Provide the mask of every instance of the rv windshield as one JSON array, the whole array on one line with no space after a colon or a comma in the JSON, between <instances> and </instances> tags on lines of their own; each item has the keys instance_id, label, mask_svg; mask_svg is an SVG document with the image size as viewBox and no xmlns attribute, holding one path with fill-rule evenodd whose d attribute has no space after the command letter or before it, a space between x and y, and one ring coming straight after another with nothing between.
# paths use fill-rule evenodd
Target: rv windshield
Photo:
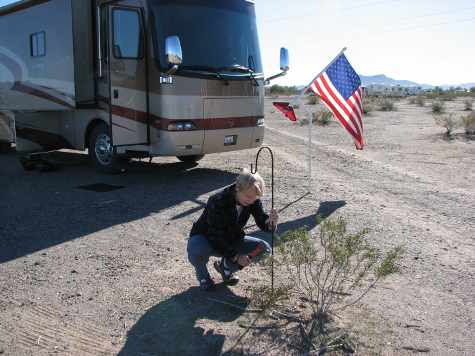
<instances>
[{"instance_id":1,"label":"rv windshield","mask_svg":"<svg viewBox=\"0 0 475 356\"><path fill-rule=\"evenodd\" d=\"M180 38L183 56L182 71L196 71L215 76L217 70L220 74L250 77L249 75L262 73L262 68L255 17L254 2L246 0L149 0L155 23L155 55L163 71L167 70L165 54L165 40L167 36L176 35ZM236 68L249 68L251 71L236 70ZM215 70L205 71L198 68L212 68Z\"/></svg>"}]
</instances>

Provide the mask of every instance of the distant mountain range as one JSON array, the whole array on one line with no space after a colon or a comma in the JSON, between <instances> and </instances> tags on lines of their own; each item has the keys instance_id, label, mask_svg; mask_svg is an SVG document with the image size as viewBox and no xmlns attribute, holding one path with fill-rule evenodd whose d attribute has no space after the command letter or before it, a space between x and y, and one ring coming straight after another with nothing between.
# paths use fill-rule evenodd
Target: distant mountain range
<instances>
[{"instance_id":1,"label":"distant mountain range","mask_svg":"<svg viewBox=\"0 0 475 356\"><path fill-rule=\"evenodd\" d=\"M388 77L384 74L380 74L371 76L359 75L363 85L368 86L374 84L389 86L395 86L399 85L403 87L410 87L414 86L419 87L419 86L424 89L432 89L436 87L435 85L417 83L412 81L406 80L398 80ZM437 86L445 90L450 88L459 87L463 88L468 89L475 87L475 82L470 83L464 83L456 85L439 85ZM295 87L299 90L303 89L305 86L303 85Z\"/></svg>"},{"instance_id":2,"label":"distant mountain range","mask_svg":"<svg viewBox=\"0 0 475 356\"><path fill-rule=\"evenodd\" d=\"M366 86L373 84L376 84L390 86L394 86L399 85L405 87L415 86L419 86L425 89L430 89L435 87L434 85L418 83L406 80L398 80L388 77L383 74L378 74L380 75L368 76L360 75L361 80L363 85ZM443 89L447 89L451 87L460 87L468 89L475 87L475 83L462 83L464 84L452 85L438 85Z\"/></svg>"}]
</instances>

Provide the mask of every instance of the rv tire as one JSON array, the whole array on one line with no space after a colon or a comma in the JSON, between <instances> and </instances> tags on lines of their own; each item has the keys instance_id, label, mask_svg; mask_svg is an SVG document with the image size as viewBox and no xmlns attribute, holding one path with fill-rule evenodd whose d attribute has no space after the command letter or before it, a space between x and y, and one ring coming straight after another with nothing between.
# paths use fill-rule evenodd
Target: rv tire
<instances>
[{"instance_id":1,"label":"rv tire","mask_svg":"<svg viewBox=\"0 0 475 356\"><path fill-rule=\"evenodd\" d=\"M112 143L109 130L106 124L98 124L92 131L90 135L88 151L91 161L95 167L95 168L104 173L116 173L120 172L119 161L117 156L111 144Z\"/></svg>"},{"instance_id":2,"label":"rv tire","mask_svg":"<svg viewBox=\"0 0 475 356\"><path fill-rule=\"evenodd\" d=\"M177 156L178 159L183 162L188 163L195 163L201 160L204 156L205 155L188 155L186 156Z\"/></svg>"}]
</instances>

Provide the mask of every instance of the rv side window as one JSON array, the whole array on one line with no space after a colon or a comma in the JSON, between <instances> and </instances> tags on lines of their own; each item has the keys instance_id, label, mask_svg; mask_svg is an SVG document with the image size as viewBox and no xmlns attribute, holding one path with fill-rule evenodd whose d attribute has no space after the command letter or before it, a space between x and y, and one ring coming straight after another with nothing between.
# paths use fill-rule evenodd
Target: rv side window
<instances>
[{"instance_id":1,"label":"rv side window","mask_svg":"<svg viewBox=\"0 0 475 356\"><path fill-rule=\"evenodd\" d=\"M134 59L142 58L142 42L141 40L142 34L139 13L133 10L115 9L113 12L113 53L115 58Z\"/></svg>"},{"instance_id":2,"label":"rv side window","mask_svg":"<svg viewBox=\"0 0 475 356\"><path fill-rule=\"evenodd\" d=\"M32 57L40 57L45 56L46 52L45 43L45 32L43 31L41 32L35 33L31 35L30 36L30 53Z\"/></svg>"}]
</instances>

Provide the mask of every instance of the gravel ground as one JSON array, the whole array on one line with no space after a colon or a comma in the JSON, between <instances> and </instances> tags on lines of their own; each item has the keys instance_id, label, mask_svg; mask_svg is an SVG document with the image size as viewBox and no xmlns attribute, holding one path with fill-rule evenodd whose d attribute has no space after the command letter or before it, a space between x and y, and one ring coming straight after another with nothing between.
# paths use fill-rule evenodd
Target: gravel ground
<instances>
[{"instance_id":1,"label":"gravel ground","mask_svg":"<svg viewBox=\"0 0 475 356\"><path fill-rule=\"evenodd\" d=\"M264 282L261 267L255 266L240 274L241 284L231 288L220 285L211 296L197 289L192 269L186 258L186 239L191 225L212 193L232 182L241 167L249 167L256 154L254 150L206 156L195 168L168 158L155 158L151 164L134 160L125 174L108 176L93 172L84 154L68 151L53 153L52 158L62 163L60 170L48 173L23 172L13 153L0 155L0 351L0 355L216 355L230 349L242 331L238 324L247 318L243 311L211 300L218 299L245 306L248 287ZM401 274L389 277L342 320L359 337L362 354L411 355L418 352L433 355L475 355L475 309L475 196L474 141L467 140L459 133L452 142L442 139L443 128L435 126L429 107L421 108L401 101L396 112L376 112L365 118L366 146L364 151L354 150L351 140L335 121L325 127L313 126L313 176L311 193L281 213L280 232L306 225L313 230L317 229L315 214L347 217L350 230L370 229L369 239L383 251L402 243L406 248ZM266 101L266 143L275 151L275 207L279 208L302 197L307 191L307 127L287 121L275 112L268 97ZM246 343L256 353L283 355L283 350L271 350L265 339L249 336ZM84 191L81 186L101 183L115 186L116 190L105 192ZM270 162L264 156L259 163L259 171L270 184ZM448 103L450 111L463 109L463 100ZM264 205L270 209L270 194L264 198ZM248 233L257 233L251 226Z\"/></svg>"}]
</instances>

